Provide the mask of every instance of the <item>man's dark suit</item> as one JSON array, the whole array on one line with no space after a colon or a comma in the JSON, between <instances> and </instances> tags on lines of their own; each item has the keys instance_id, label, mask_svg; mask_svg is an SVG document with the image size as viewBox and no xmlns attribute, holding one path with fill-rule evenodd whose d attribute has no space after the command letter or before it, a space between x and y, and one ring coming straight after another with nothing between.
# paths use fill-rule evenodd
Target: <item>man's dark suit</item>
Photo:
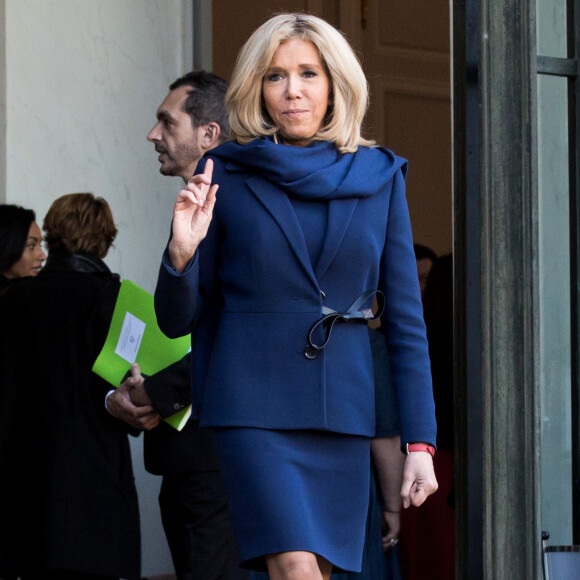
<instances>
[{"instance_id":1,"label":"man's dark suit","mask_svg":"<svg viewBox=\"0 0 580 580\"><path fill-rule=\"evenodd\" d=\"M227 498L218 465L213 435L209 429L200 427L192 417L180 433L163 421L158 427L144 434L144 452L145 466L148 472L164 476L159 499L163 524L178 578L189 580L207 579L240 580L247 577L247 573L239 568L236 544L231 524ZM144 387L156 410L165 418L191 404L191 358L188 353L182 360L145 379Z\"/></svg>"}]
</instances>

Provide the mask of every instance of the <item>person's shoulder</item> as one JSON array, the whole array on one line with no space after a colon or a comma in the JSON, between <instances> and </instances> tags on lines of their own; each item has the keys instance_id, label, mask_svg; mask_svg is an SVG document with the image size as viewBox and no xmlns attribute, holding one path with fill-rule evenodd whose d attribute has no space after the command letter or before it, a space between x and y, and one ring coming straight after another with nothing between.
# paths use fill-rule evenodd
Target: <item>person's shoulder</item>
<instances>
[{"instance_id":1,"label":"person's shoulder","mask_svg":"<svg viewBox=\"0 0 580 580\"><path fill-rule=\"evenodd\" d=\"M364 157L367 162L373 163L377 163L400 168L407 165L408 160L396 154L390 149L386 147L377 145L375 146L359 146L357 152L360 156Z\"/></svg>"},{"instance_id":2,"label":"person's shoulder","mask_svg":"<svg viewBox=\"0 0 580 580\"><path fill-rule=\"evenodd\" d=\"M228 145L229 142L225 142L207 151L199 161L197 165L195 173L197 174L202 173L208 160L211 159L214 165L213 173L220 173L224 171L228 161L225 155L229 148Z\"/></svg>"},{"instance_id":3,"label":"person's shoulder","mask_svg":"<svg viewBox=\"0 0 580 580\"><path fill-rule=\"evenodd\" d=\"M196 173L203 172L208 159L211 159L214 165L213 170L213 181L217 183L221 181L231 183L232 179L247 179L247 176L252 174L250 167L243 162L247 157L245 149L249 145L242 145L236 142L228 141L206 152L198 164L196 169Z\"/></svg>"},{"instance_id":4,"label":"person's shoulder","mask_svg":"<svg viewBox=\"0 0 580 580\"><path fill-rule=\"evenodd\" d=\"M214 162L214 164L221 165L242 164L242 163L248 152L248 150L257 146L259 147L263 140L256 140L248 144L241 144L236 141L229 140L222 143L206 152L201 161L205 163L208 158L211 158Z\"/></svg>"},{"instance_id":5,"label":"person's shoulder","mask_svg":"<svg viewBox=\"0 0 580 580\"><path fill-rule=\"evenodd\" d=\"M119 275L106 269L99 271L83 271L41 272L39 275L39 279L43 284L48 292L62 288L64 292L76 294L81 302L85 301L89 302L95 300L100 296L117 295L121 284Z\"/></svg>"},{"instance_id":6,"label":"person's shoulder","mask_svg":"<svg viewBox=\"0 0 580 580\"><path fill-rule=\"evenodd\" d=\"M396 178L397 174L402 175L402 180L406 179L408 164L406 159L397 155L391 150L385 147L379 146L359 146L355 154L356 162L352 165L359 170L364 170L369 178L375 177L380 182L389 183L392 179Z\"/></svg>"},{"instance_id":7,"label":"person's shoulder","mask_svg":"<svg viewBox=\"0 0 580 580\"><path fill-rule=\"evenodd\" d=\"M100 312L104 313L108 316L112 314L115 305L118 297L121 285L120 279L118 275L110 272L78 272L61 279L58 283L62 290L63 295L70 297L69 306L72 311Z\"/></svg>"},{"instance_id":8,"label":"person's shoulder","mask_svg":"<svg viewBox=\"0 0 580 580\"><path fill-rule=\"evenodd\" d=\"M40 305L44 305L44 301L42 297L42 293L37 291L38 287L37 277L30 277L20 278L11 280L9 284L3 288L3 292L0 295L0 329L10 332L9 328L19 327L25 325L24 321L28 316L33 320L38 312Z\"/></svg>"},{"instance_id":9,"label":"person's shoulder","mask_svg":"<svg viewBox=\"0 0 580 580\"><path fill-rule=\"evenodd\" d=\"M117 296L121 286L120 276L118 274L109 272L90 273L84 281L93 288L96 293L109 296Z\"/></svg>"},{"instance_id":10,"label":"person's shoulder","mask_svg":"<svg viewBox=\"0 0 580 580\"><path fill-rule=\"evenodd\" d=\"M29 291L30 287L35 283L36 277L31 276L20 278L12 279L2 285L0 289L0 303L4 304L20 300L23 294Z\"/></svg>"}]
</instances>

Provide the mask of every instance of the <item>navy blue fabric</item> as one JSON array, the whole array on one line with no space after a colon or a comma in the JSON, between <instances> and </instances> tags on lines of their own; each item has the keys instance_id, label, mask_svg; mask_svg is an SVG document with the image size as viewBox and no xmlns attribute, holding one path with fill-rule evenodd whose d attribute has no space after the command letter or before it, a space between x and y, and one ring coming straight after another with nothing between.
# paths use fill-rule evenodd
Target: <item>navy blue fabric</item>
<instances>
[{"instance_id":1,"label":"navy blue fabric","mask_svg":"<svg viewBox=\"0 0 580 580\"><path fill-rule=\"evenodd\" d=\"M266 570L263 555L297 550L318 553L341 569L360 570L365 530L365 522L369 497L370 443L369 438L314 431L278 431L240 428L242 429L216 429L216 443L243 566L258 570Z\"/></svg>"},{"instance_id":2,"label":"navy blue fabric","mask_svg":"<svg viewBox=\"0 0 580 580\"><path fill-rule=\"evenodd\" d=\"M397 396L391 380L387 348L384 335L377 329L369 328L369 335L373 360L375 389L376 423L376 427L375 438L400 436L401 431Z\"/></svg>"},{"instance_id":3,"label":"navy blue fabric","mask_svg":"<svg viewBox=\"0 0 580 580\"><path fill-rule=\"evenodd\" d=\"M401 580L401 576L398 552L395 547L385 552L382 547L382 506L380 498L374 469L371 469L370 486L368 508L365 529L365 537L360 572L333 572L331 580ZM369 328L369 335L373 359L375 387L375 395L377 418L376 437L392 437L400 434L400 424L396 396L390 380L390 373L388 363L388 356L384 335L377 330ZM252 571L248 580L268 580L269 576L266 572ZM350 490L351 496L356 494L356 490ZM236 477L234 486L239 485ZM340 525L344 526L344 519Z\"/></svg>"},{"instance_id":4,"label":"navy blue fabric","mask_svg":"<svg viewBox=\"0 0 580 580\"><path fill-rule=\"evenodd\" d=\"M362 566L360 572L344 572L334 571L330 580L401 580L401 575L397 548L392 548L385 552L382 547L382 506L379 495L378 484L372 469L370 481L370 494L367 517L365 542L363 552Z\"/></svg>"},{"instance_id":5,"label":"navy blue fabric","mask_svg":"<svg viewBox=\"0 0 580 580\"><path fill-rule=\"evenodd\" d=\"M163 260L154 299L159 325L171 338L192 332L194 403L202 425L259 427L275 429L321 429L366 436L375 434L373 367L367 329L364 325L338 324L325 351L313 361L303 355L308 328L321 316L322 292L326 295L325 306L343 312L365 291L379 288L385 293L386 307L380 322L387 341L392 380L400 405L402 443L421 440L435 445L436 430L427 345L404 183L405 161L382 148L359 148L358 153L341 155L332 143L318 142L306 147L293 147L258 139L246 146L227 142L207 154L214 160L213 182L220 185L209 233L184 273L178 274ZM320 258L313 269L299 222L288 198L287 193L306 199L328 199L328 224ZM203 172L204 160L197 167Z\"/></svg>"},{"instance_id":6,"label":"navy blue fabric","mask_svg":"<svg viewBox=\"0 0 580 580\"><path fill-rule=\"evenodd\" d=\"M311 263L314 268L317 264L321 254L324 240L326 236L326 231L328 215L328 210L327 203L319 201L318 202L302 200L293 197L289 197L296 215L298 219L303 233Z\"/></svg>"},{"instance_id":7,"label":"navy blue fabric","mask_svg":"<svg viewBox=\"0 0 580 580\"><path fill-rule=\"evenodd\" d=\"M236 169L260 176L271 183L275 184L298 198L311 200L320 199L341 199L362 198L374 195L393 179L398 169L406 176L407 162L387 149L360 147L356 153L341 154L333 144L327 141L315 141L307 147L299 147L277 144L270 138L253 141L245 145L229 141L211 151L208 156L219 158L230 164L230 170ZM375 154L381 152L380 158ZM198 166L196 173L201 172Z\"/></svg>"},{"instance_id":8,"label":"navy blue fabric","mask_svg":"<svg viewBox=\"0 0 580 580\"><path fill-rule=\"evenodd\" d=\"M393 548L385 552L382 548L382 536L381 532L382 520L382 507L377 489L378 485L372 471L370 486L370 494L365 531L365 541L363 550L362 563L360 572L332 571L331 580L401 580L401 573L397 548ZM249 580L269 580L268 572L252 571L249 576Z\"/></svg>"}]
</instances>

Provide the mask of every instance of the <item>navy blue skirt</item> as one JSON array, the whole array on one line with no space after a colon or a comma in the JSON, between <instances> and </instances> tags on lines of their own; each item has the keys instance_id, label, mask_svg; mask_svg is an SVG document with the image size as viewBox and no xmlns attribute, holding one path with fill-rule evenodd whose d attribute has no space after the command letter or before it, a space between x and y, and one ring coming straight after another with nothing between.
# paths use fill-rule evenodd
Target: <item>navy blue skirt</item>
<instances>
[{"instance_id":1,"label":"navy blue skirt","mask_svg":"<svg viewBox=\"0 0 580 580\"><path fill-rule=\"evenodd\" d=\"M369 498L370 456L370 438L313 430L280 431L250 428L215 428L219 460L227 490L242 566L256 570L266 570L264 555L290 551L309 551L324 557L340 570L360 571L365 531L365 523Z\"/></svg>"}]
</instances>

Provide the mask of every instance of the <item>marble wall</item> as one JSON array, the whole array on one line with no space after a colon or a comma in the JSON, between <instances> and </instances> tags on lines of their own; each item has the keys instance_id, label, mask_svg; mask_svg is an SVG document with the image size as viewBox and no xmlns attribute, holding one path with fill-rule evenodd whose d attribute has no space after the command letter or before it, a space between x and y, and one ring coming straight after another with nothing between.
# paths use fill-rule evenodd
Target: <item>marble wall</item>
<instances>
[{"instance_id":1,"label":"marble wall","mask_svg":"<svg viewBox=\"0 0 580 580\"><path fill-rule=\"evenodd\" d=\"M5 194L7 202L15 202L34 208L42 217L53 200L64 193L90 191L107 199L111 205L119 230L119 236L107 260L111 268L149 290L153 290L159 257L167 237L172 204L180 185L179 179L161 177L158 171L157 154L145 138L155 119L155 110L167 92L168 84L186 69L182 46L182 0L50 0L5 0L6 72L6 163Z\"/></svg>"},{"instance_id":2,"label":"marble wall","mask_svg":"<svg viewBox=\"0 0 580 580\"><path fill-rule=\"evenodd\" d=\"M110 203L119 231L118 237L106 260L111 269L153 292L160 257L168 235L172 205L181 183L179 179L162 177L158 171L157 154L145 138L155 119L155 112L172 81L191 67L191 0L0 0L0 76L0 202L15 203L35 209L40 222L54 199L65 193L88 191L105 198ZM143 533L143 575L171 572L171 563L161 527L157 506L158 478L145 474L142 464L141 437L132 443L141 504Z\"/></svg>"}]
</instances>

